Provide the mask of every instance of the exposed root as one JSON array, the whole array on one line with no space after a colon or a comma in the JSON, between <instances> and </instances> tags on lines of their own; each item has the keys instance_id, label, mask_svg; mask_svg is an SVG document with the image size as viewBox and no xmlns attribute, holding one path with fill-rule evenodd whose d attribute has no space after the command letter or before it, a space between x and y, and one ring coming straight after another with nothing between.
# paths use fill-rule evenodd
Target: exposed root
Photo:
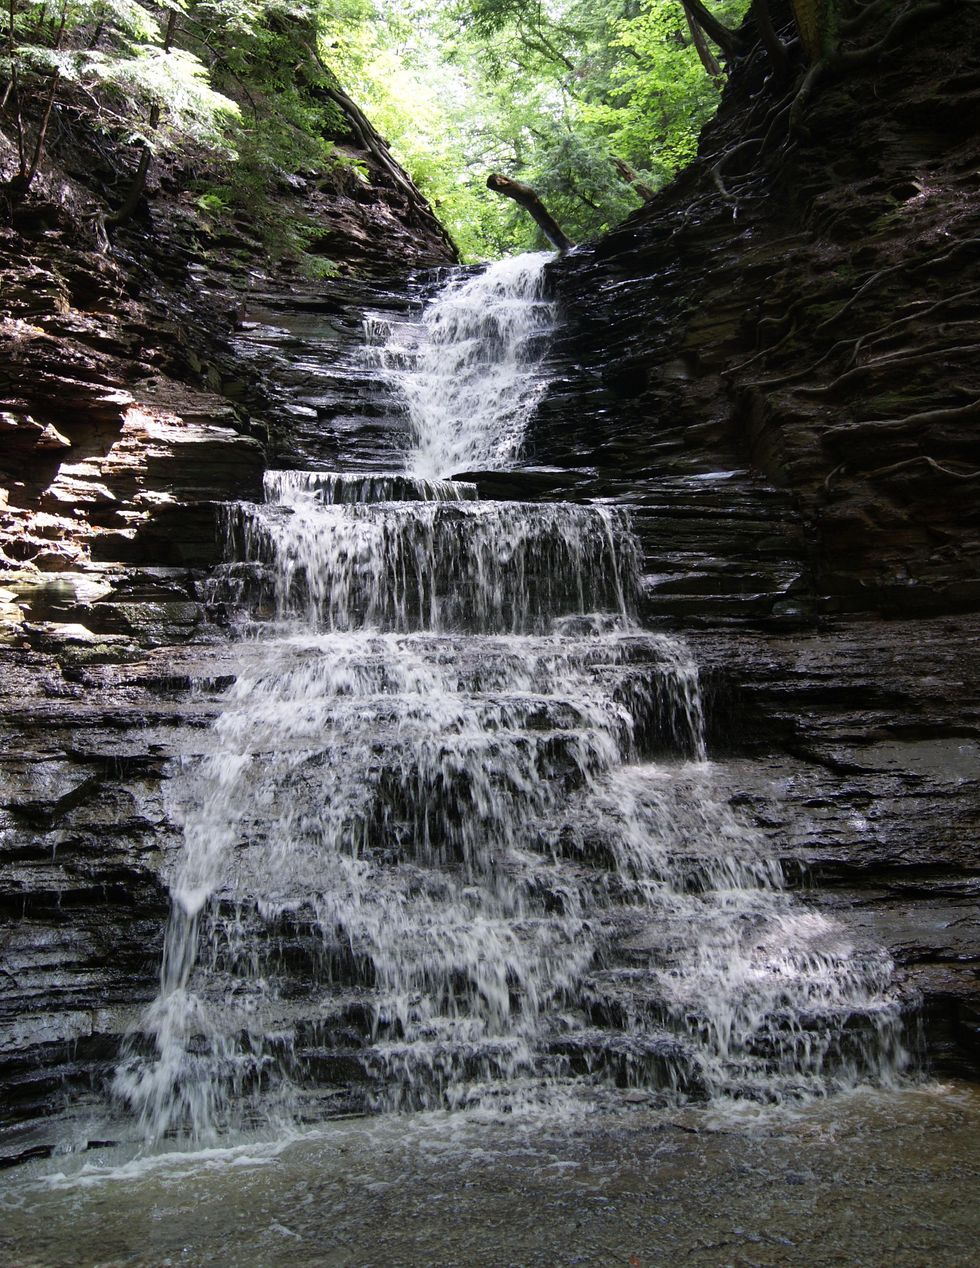
<instances>
[{"instance_id":1,"label":"exposed root","mask_svg":"<svg viewBox=\"0 0 980 1268\"><path fill-rule=\"evenodd\" d=\"M980 294L980 287L975 287L943 298L920 311L900 317L885 325L863 335L856 341L850 363L853 364L862 348L866 346L874 346L886 333L899 327L926 317L940 309L954 303Z\"/></svg>"},{"instance_id":2,"label":"exposed root","mask_svg":"<svg viewBox=\"0 0 980 1268\"><path fill-rule=\"evenodd\" d=\"M819 323L815 328L815 333L824 329L835 322L851 308L863 294L885 277L908 268L907 263L903 262L877 271L869 276L866 280L842 307Z\"/></svg>"},{"instance_id":3,"label":"exposed root","mask_svg":"<svg viewBox=\"0 0 980 1268\"><path fill-rule=\"evenodd\" d=\"M901 419L875 421L875 426L896 426L903 425L914 428L922 426L967 420L980 417L980 397L965 406L935 409L921 412Z\"/></svg>"},{"instance_id":4,"label":"exposed root","mask_svg":"<svg viewBox=\"0 0 980 1268\"><path fill-rule=\"evenodd\" d=\"M798 330L798 323L794 318L784 336L773 344L761 350L748 359L725 371L725 376L729 377L745 369L761 358L781 348Z\"/></svg>"},{"instance_id":5,"label":"exposed root","mask_svg":"<svg viewBox=\"0 0 980 1268\"><path fill-rule=\"evenodd\" d=\"M885 54L907 27L919 21L938 16L948 11L948 0L926 0L924 4L911 4L898 15L880 38L872 44L856 49L836 49L810 66L792 102L789 123L790 135L798 130L809 102L821 80L828 74L847 74L872 63ZM892 7L891 0L883 0L869 6L842 28L846 38L861 28L867 21ZM977 0L960 0L961 3L973 3Z\"/></svg>"},{"instance_id":6,"label":"exposed root","mask_svg":"<svg viewBox=\"0 0 980 1268\"><path fill-rule=\"evenodd\" d=\"M711 177L725 198L731 197L723 183L721 173L726 164L740 152L753 147L763 147L765 137L752 137L741 142L725 152L719 160L710 170Z\"/></svg>"},{"instance_id":7,"label":"exposed root","mask_svg":"<svg viewBox=\"0 0 980 1268\"><path fill-rule=\"evenodd\" d=\"M971 481L980 478L980 470L974 470L966 472L959 472L945 466L928 455L921 455L916 457L863 473L864 478L872 478L891 473L922 463L926 464L938 473L963 481Z\"/></svg>"},{"instance_id":8,"label":"exposed root","mask_svg":"<svg viewBox=\"0 0 980 1268\"><path fill-rule=\"evenodd\" d=\"M835 322L852 307L863 294L885 277L904 270L912 273L919 272L925 268L934 268L948 262L962 251L970 247L980 245L980 238L963 239L944 255L928 257L924 260L911 264L904 262L880 270L869 276L866 280L842 307L818 324L814 332L818 332Z\"/></svg>"},{"instance_id":9,"label":"exposed root","mask_svg":"<svg viewBox=\"0 0 980 1268\"><path fill-rule=\"evenodd\" d=\"M753 386L763 389L770 389L787 385L808 377L838 353L849 347L851 351L844 368L848 372L854 365L863 348L874 346L889 332L922 319L949 305L980 295L980 287L974 287L940 299L930 305L925 301L917 301L915 312L908 313L853 340L838 340L819 357L805 367L777 377L756 381ZM785 339L760 351L727 372L733 374L751 365L764 355L777 349ZM964 322L945 325L940 328L947 333L961 327L967 329L974 327L977 322ZM813 388L813 392L827 390L823 388Z\"/></svg>"},{"instance_id":10,"label":"exposed root","mask_svg":"<svg viewBox=\"0 0 980 1268\"><path fill-rule=\"evenodd\" d=\"M826 58L812 64L807 71L800 86L791 103L788 124L788 133L792 135L799 130L799 124L808 103L820 81L830 68L830 61Z\"/></svg>"},{"instance_id":11,"label":"exposed root","mask_svg":"<svg viewBox=\"0 0 980 1268\"><path fill-rule=\"evenodd\" d=\"M877 371L908 367L931 362L936 356L955 354L980 352L980 344L969 345L935 346L915 351L901 350L853 368L840 375L830 383L819 387L800 389L800 395L817 396L831 394Z\"/></svg>"},{"instance_id":12,"label":"exposed root","mask_svg":"<svg viewBox=\"0 0 980 1268\"><path fill-rule=\"evenodd\" d=\"M851 475L855 478L872 479L891 474L921 464L925 464L937 473L964 482L971 482L980 478L980 470L957 471L944 465L927 454L918 456L868 471L851 472L845 463L838 464L826 477L823 482L823 489L828 495L832 490L836 479L845 474Z\"/></svg>"},{"instance_id":13,"label":"exposed root","mask_svg":"<svg viewBox=\"0 0 980 1268\"><path fill-rule=\"evenodd\" d=\"M855 33L870 20L882 14L887 12L893 8L893 0L873 0L851 17L840 22L839 27L841 34L847 37Z\"/></svg>"},{"instance_id":14,"label":"exposed root","mask_svg":"<svg viewBox=\"0 0 980 1268\"><path fill-rule=\"evenodd\" d=\"M881 38L873 44L860 49L840 51L834 54L831 59L832 70L846 72L865 66L887 51L896 38L909 26L920 20L939 15L949 10L947 0L928 0L927 4L912 4L897 16Z\"/></svg>"}]
</instances>

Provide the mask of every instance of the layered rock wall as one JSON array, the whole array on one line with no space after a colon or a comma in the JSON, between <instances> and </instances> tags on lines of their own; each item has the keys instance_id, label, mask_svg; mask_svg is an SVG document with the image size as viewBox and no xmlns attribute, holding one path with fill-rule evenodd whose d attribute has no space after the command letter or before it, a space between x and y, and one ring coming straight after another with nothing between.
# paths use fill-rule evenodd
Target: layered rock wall
<instances>
[{"instance_id":1,"label":"layered rock wall","mask_svg":"<svg viewBox=\"0 0 980 1268\"><path fill-rule=\"evenodd\" d=\"M910 998L920 1000L931 1058L943 1068L977 1071L980 1049L980 728L977 717L980 586L980 248L977 173L980 166L980 12L952 3L941 15L933 8L897 42L886 41L890 12L862 34L861 47L886 40L881 53L846 75L826 76L790 126L792 93L774 93L768 58L752 45L732 76L721 111L702 136L700 157L675 183L599 243L578 249L552 269L565 318L553 348L556 379L536 418L530 447L537 461L565 468L549 475L550 496L603 496L631 506L646 558L646 620L682 628L697 648L712 692L713 746L734 773L731 799L770 835L787 868L821 905L892 948Z\"/></svg>"},{"instance_id":2,"label":"layered rock wall","mask_svg":"<svg viewBox=\"0 0 980 1268\"><path fill-rule=\"evenodd\" d=\"M980 126L980 16L974 6L951 3L941 16L929 5L918 23L860 67L821 78L808 102L794 109L790 87L774 88L769 58L756 46L735 70L719 115L703 132L699 159L674 183L607 237L563 260L555 279L568 324L556 354L564 374L538 418L535 445L548 460L633 474L701 472L737 460L791 495L803 518L816 610L825 614L975 611L980 601L980 367L977 318L980 248L977 175ZM852 44L868 48L886 36L893 13L883 12Z\"/></svg>"},{"instance_id":3,"label":"layered rock wall","mask_svg":"<svg viewBox=\"0 0 980 1268\"><path fill-rule=\"evenodd\" d=\"M303 433L333 428L349 442L391 448L367 373L356 364L365 308L403 310L409 302L404 278L412 269L453 262L456 252L419 194L353 105L335 145L345 158L329 175L285 177L278 197L284 219L300 216L319 226L308 246L334 269L322 282L302 278L288 259L273 263L246 220L216 241L175 172L154 174L137 218L108 239L100 229L107 173L79 135L54 144L33 196L0 229L0 1064L8 1159L50 1149L58 1130L23 1136L20 1126L57 1113L66 1102L105 1085L124 1034L155 989L167 908L166 870L182 838L166 793L169 780L219 706L199 698L228 684L222 665L221 611L207 605L206 572L221 552L217 507L233 499L260 499L264 468L303 461ZM303 331L315 324L322 375L298 369Z\"/></svg>"}]
</instances>

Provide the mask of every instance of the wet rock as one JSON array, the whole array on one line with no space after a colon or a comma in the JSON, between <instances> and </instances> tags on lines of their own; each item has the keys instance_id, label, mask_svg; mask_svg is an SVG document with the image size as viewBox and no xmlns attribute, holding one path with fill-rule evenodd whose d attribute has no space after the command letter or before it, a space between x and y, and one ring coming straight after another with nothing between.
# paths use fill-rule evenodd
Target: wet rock
<instances>
[{"instance_id":1,"label":"wet rock","mask_svg":"<svg viewBox=\"0 0 980 1268\"><path fill-rule=\"evenodd\" d=\"M118 633L95 632L80 624L61 624L49 622L35 625L25 621L19 630L25 641L36 650L54 655L72 665L126 663L142 658L140 646L133 639Z\"/></svg>"},{"instance_id":2,"label":"wet rock","mask_svg":"<svg viewBox=\"0 0 980 1268\"><path fill-rule=\"evenodd\" d=\"M679 179L602 240L556 261L551 276L565 319L551 350L557 373L535 419L528 445L534 461L596 467L630 493L651 480L751 466L766 476L790 512L803 512L797 554L808 567L812 596L794 612L928 614L977 610L980 567L976 481L980 460L975 423L980 380L969 324L978 261L977 218L966 175L977 156L975 129L963 118L950 127L943 107L961 77L972 75L979 16L971 12L957 30L937 18L890 55L885 75L877 64L822 85L815 103L820 122L782 147L776 127L767 156L724 168L753 126L768 66L760 49L743 63L718 116L703 132L700 158ZM751 499L753 486L735 471L725 483L730 497ZM696 502L690 509L692 531L710 536L712 521ZM922 105L914 136L906 128L911 93ZM907 189L913 169L920 193L901 199L884 191ZM842 164L839 137L848 136L849 160Z\"/></svg>"}]
</instances>

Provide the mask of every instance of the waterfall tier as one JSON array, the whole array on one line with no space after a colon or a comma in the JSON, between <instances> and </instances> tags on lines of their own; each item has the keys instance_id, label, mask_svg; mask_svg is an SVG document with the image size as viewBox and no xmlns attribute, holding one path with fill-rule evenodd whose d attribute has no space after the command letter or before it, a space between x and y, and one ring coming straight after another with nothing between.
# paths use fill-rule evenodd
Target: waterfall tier
<instances>
[{"instance_id":1,"label":"waterfall tier","mask_svg":"<svg viewBox=\"0 0 980 1268\"><path fill-rule=\"evenodd\" d=\"M856 952L829 921L800 909L782 885L779 865L719 798L703 756L703 726L696 668L675 639L633 631L543 637L402 635L360 631L283 639L253 648L253 662L230 689L209 750L181 788L188 851L177 879L164 974L171 978L146 1026L158 1049L154 1065L135 1058L116 1080L154 1135L176 1125L202 1130L256 1111L297 1112L310 1088L336 1110L429 1107L626 1087L676 1096L740 1095L768 1099L844 1085L900 1062L902 1046L885 956Z\"/></svg>"},{"instance_id":2,"label":"waterfall tier","mask_svg":"<svg viewBox=\"0 0 980 1268\"><path fill-rule=\"evenodd\" d=\"M477 499L477 489L474 484L456 481L432 479L387 473L337 473L316 471L272 470L264 474L264 489L267 503L301 505L304 498L330 505L358 503L378 503L404 501L460 501Z\"/></svg>"},{"instance_id":3,"label":"waterfall tier","mask_svg":"<svg viewBox=\"0 0 980 1268\"><path fill-rule=\"evenodd\" d=\"M549 630L557 617L606 611L626 618L636 590L636 547L623 516L610 508L453 500L460 486L447 482L410 482L427 496L396 502L374 501L374 494L387 483L369 476L360 501L352 497L360 479L342 484L344 501L331 498L340 478L321 473L275 473L267 482L267 505L243 504L230 508L226 519L228 556L241 562L223 566L215 579L214 596L244 610L302 619L308 629L346 629L369 627L401 631L466 629L481 632L533 632Z\"/></svg>"},{"instance_id":4,"label":"waterfall tier","mask_svg":"<svg viewBox=\"0 0 980 1268\"><path fill-rule=\"evenodd\" d=\"M553 258L545 252L501 260L478 273L453 278L426 310L419 326L374 329L377 360L408 416L412 444L408 456L409 470L423 477L442 477L455 472L498 469L513 461L523 440L526 422L545 384L540 371L541 352L555 323L555 306L544 295L544 267Z\"/></svg>"}]
</instances>

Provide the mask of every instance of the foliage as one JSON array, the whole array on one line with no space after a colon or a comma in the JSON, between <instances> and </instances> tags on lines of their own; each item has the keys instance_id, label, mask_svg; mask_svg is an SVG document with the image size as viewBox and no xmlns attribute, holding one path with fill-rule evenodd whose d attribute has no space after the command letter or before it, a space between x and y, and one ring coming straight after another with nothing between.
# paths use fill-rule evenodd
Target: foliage
<instances>
[{"instance_id":1,"label":"foliage","mask_svg":"<svg viewBox=\"0 0 980 1268\"><path fill-rule=\"evenodd\" d=\"M468 259L540 245L535 226L518 209L494 199L484 188L486 176L495 169L535 187L571 237L580 239L609 228L640 202L636 193L617 176L610 159L623 159L647 186L659 187L694 155L698 130L717 104L720 87L705 73L693 44L682 6L675 0L554 0L548 5L519 0L389 0L343 44L343 74L390 139L394 151L432 201ZM722 20L738 24L749 0L725 0L712 8Z\"/></svg>"},{"instance_id":2,"label":"foliage","mask_svg":"<svg viewBox=\"0 0 980 1268\"><path fill-rule=\"evenodd\" d=\"M168 45L162 24L149 8L132 0L64 0L55 6L11 0L8 10L5 47L0 59L0 75L9 85L2 98L15 111L22 153L26 142L22 112L34 97L75 90L89 105L94 122L102 131L115 132L123 139L159 148L173 147L192 142L220 145L229 120L237 114L237 105L211 86L207 68L193 52ZM44 137L34 138L35 148ZM158 122L148 127L151 116Z\"/></svg>"},{"instance_id":3,"label":"foliage","mask_svg":"<svg viewBox=\"0 0 980 1268\"><path fill-rule=\"evenodd\" d=\"M610 161L620 159L648 186L658 187L693 155L699 128L716 104L720 86L701 67L680 0L266 0L8 0L9 10L0 61L0 104L18 136L21 186L29 184L44 146L46 119L52 104L65 101L139 159L143 178L151 153L196 167L198 206L206 225L241 217L282 250L301 254L313 230L298 217L284 225L271 195L287 174L328 175L342 159L332 142L348 125L332 91L341 85L361 103L470 260L539 245L536 227L522 211L486 190L486 177L496 169L536 188L571 238L586 238L618 222L640 199ZM749 0L712 0L712 11L729 24L737 24ZM329 266L308 259L312 272Z\"/></svg>"},{"instance_id":4,"label":"foliage","mask_svg":"<svg viewBox=\"0 0 980 1268\"><path fill-rule=\"evenodd\" d=\"M22 197L30 184L43 152L46 117L52 102L64 104L95 133L109 136L131 156L130 194L141 195L149 154L163 155L199 172L197 205L205 228L242 215L277 251L301 256L314 228L275 209L272 196L283 173L329 171L338 161L329 137L345 126L344 116L334 103L316 93L319 82L333 82L329 70L316 64L318 10L303 0L165 0L153 7L127 0L54 0L56 5L9 0L4 46L0 54L0 102L17 138L21 166L8 183L8 193ZM326 263L310 259L310 271L322 275Z\"/></svg>"}]
</instances>

